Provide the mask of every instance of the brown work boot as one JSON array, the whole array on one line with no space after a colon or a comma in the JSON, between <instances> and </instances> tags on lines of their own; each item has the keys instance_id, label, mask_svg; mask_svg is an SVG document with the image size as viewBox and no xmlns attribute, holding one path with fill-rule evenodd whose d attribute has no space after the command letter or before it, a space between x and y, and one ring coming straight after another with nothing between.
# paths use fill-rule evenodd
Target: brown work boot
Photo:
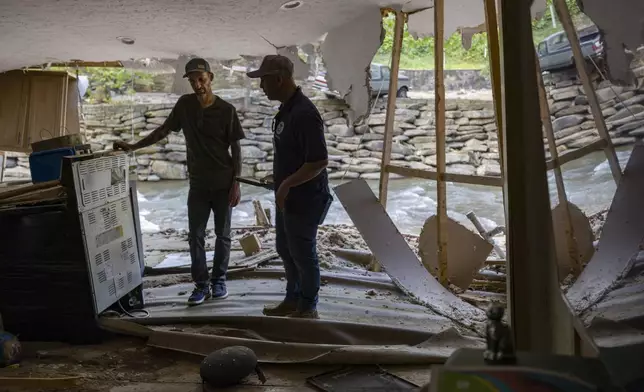
<instances>
[{"instance_id":1,"label":"brown work boot","mask_svg":"<svg viewBox=\"0 0 644 392\"><path fill-rule=\"evenodd\" d=\"M267 316L278 317L284 317L288 316L292 313L296 312L297 308L297 304L293 302L288 302L284 301L275 306L268 306L263 308L263 314Z\"/></svg>"},{"instance_id":2,"label":"brown work boot","mask_svg":"<svg viewBox=\"0 0 644 392\"><path fill-rule=\"evenodd\" d=\"M318 319L319 317L317 310L310 310L306 311L296 311L292 313L287 317L291 318L295 318L314 319Z\"/></svg>"}]
</instances>

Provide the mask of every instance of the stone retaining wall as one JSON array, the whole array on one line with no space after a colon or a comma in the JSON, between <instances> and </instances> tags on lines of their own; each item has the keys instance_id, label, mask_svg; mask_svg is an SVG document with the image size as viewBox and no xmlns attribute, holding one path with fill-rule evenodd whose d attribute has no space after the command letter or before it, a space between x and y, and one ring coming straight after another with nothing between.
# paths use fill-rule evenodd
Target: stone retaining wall
<instances>
[{"instance_id":1,"label":"stone retaining wall","mask_svg":"<svg viewBox=\"0 0 644 392\"><path fill-rule=\"evenodd\" d=\"M341 100L315 100L327 127L326 137L330 156L329 171L331 179L354 178L377 179L379 175L385 119L385 101L379 101L366 124L352 127L347 124L347 108ZM447 100L447 171L454 173L498 176L500 172L497 136L492 101ZM94 151L110 149L115 140L138 140L163 123L173 106L173 102L159 104L121 105L84 105L85 118L83 126ZM575 75L564 73L546 78L551 113L559 153L580 148L599 138L586 98ZM392 160L393 164L422 169L436 169L435 147L434 103L426 100L398 99L397 103ZM597 93L614 145L631 144L644 136L644 67L634 69L639 81L636 86L628 87L611 86L608 82L596 82ZM248 110L238 109L247 139L243 140L243 175L261 178L272 170L273 150L270 124L276 108L273 104L256 101ZM186 179L186 149L183 134L176 133L154 146L137 151L133 169L141 181ZM7 178L29 178L28 160L23 154L9 154Z\"/></svg>"}]
</instances>

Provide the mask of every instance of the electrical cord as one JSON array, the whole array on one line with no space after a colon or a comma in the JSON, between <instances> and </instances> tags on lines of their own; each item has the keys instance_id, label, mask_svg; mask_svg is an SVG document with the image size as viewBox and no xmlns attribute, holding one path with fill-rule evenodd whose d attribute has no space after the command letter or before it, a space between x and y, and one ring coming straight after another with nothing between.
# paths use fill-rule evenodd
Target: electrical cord
<instances>
[{"instance_id":1,"label":"electrical cord","mask_svg":"<svg viewBox=\"0 0 644 392\"><path fill-rule=\"evenodd\" d=\"M144 309L135 310L131 312L128 312L123 306L120 299L119 298L118 304L122 312L121 317L123 317L123 314L129 317L134 318L148 318L150 317L150 313L148 310ZM139 312L144 314L141 316L136 316L132 313Z\"/></svg>"}]
</instances>

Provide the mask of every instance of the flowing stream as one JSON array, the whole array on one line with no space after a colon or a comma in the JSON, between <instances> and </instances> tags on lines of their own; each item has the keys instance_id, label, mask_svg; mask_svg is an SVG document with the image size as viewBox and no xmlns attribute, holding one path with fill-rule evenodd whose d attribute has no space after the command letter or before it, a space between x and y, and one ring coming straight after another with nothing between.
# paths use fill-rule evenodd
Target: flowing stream
<instances>
[{"instance_id":1,"label":"flowing stream","mask_svg":"<svg viewBox=\"0 0 644 392\"><path fill-rule=\"evenodd\" d=\"M580 159L562 166L568 199L589 215L609 207L616 187L603 152L596 152ZM187 229L188 223L186 204L189 184L185 181L167 181L165 182L140 182L138 186L139 206L143 232L152 232L168 228ZM418 179L401 179L390 181L387 211L401 231L407 233L418 233L426 219L436 212L436 185L433 181ZM470 226L465 214L473 210L486 227L491 228L497 225L504 225L503 200L501 189L492 187L449 183L447 189L447 199L448 215ZM265 208L274 209L274 198L272 192L252 186L242 185L242 199L240 205L233 211L233 226L253 225L255 221L252 199L259 199ZM329 224L352 223L336 197L325 223ZM548 177L552 206L557 203L556 189L553 174L551 170ZM624 169L632 148L628 147L617 150L620 163ZM376 195L378 191L378 181L369 181ZM212 217L208 227L213 227Z\"/></svg>"}]
</instances>

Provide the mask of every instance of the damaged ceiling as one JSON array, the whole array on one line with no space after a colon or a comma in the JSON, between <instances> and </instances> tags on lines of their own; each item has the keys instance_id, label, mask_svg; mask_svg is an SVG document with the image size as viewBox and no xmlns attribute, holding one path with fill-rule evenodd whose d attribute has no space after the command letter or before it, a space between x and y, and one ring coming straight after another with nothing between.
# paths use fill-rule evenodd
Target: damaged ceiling
<instances>
[{"instance_id":1,"label":"damaged ceiling","mask_svg":"<svg viewBox=\"0 0 644 392\"><path fill-rule=\"evenodd\" d=\"M275 48L312 42L325 33L357 18L371 10L396 4L390 0L301 0L301 6L288 10L281 9L286 0L191 0L185 1L153 0L66 0L50 1L28 0L2 0L0 4L0 34L3 38L0 44L0 72L50 62L63 62L75 59L89 61L122 60L145 57L170 58L183 54L196 54L207 58L230 59L243 55L262 55L275 53ZM132 38L135 42L130 45L123 43L118 37ZM416 0L419 6L425 7L429 0ZM399 7L409 1L399 0Z\"/></svg>"},{"instance_id":2,"label":"damaged ceiling","mask_svg":"<svg viewBox=\"0 0 644 392\"><path fill-rule=\"evenodd\" d=\"M355 111L354 119L366 115L369 102L365 72L380 44L381 21L379 15L379 8L394 8L409 12L409 31L414 37L433 35L433 0L292 0L287 3L283 0L190 0L177 2L172 0L84 0L60 0L47 2L35 0L2 0L0 4L0 72L52 62L128 60L138 58L175 58L181 55L194 55L222 60L237 58L241 55L259 56L281 52L296 60L293 47L317 41L322 35L327 34L323 55L331 85L342 93ZM619 0L622 7L604 7L601 0L582 0L589 14L606 33L610 49L644 42L642 11L634 13L627 11L626 5L642 8L640 0ZM483 0L445 0L445 38L458 29L464 29L470 36L484 24ZM534 0L533 16L545 10L545 0ZM297 74L304 75L307 69L305 63L296 61ZM623 64L613 55L611 64L618 67ZM623 20L633 21L633 25L615 22Z\"/></svg>"},{"instance_id":3,"label":"damaged ceiling","mask_svg":"<svg viewBox=\"0 0 644 392\"><path fill-rule=\"evenodd\" d=\"M286 11L282 8L286 0L195 0L178 2L170 0L107 0L60 0L53 2L33 0L3 0L0 4L0 33L3 38L0 44L0 72L50 62L64 62L75 59L88 61L123 60L142 57L171 58L184 54L196 54L207 58L230 59L243 55L262 55L275 53L275 48L308 43L314 41L324 34L362 17L382 7L391 7L413 12L433 7L433 0L300 0L301 6ZM474 27L483 23L482 0L447 0L446 5L446 26L450 31L460 27ZM432 28L432 18L412 16L421 32ZM133 38L134 44L124 44L118 37ZM416 15L427 15L427 11Z\"/></svg>"}]
</instances>

